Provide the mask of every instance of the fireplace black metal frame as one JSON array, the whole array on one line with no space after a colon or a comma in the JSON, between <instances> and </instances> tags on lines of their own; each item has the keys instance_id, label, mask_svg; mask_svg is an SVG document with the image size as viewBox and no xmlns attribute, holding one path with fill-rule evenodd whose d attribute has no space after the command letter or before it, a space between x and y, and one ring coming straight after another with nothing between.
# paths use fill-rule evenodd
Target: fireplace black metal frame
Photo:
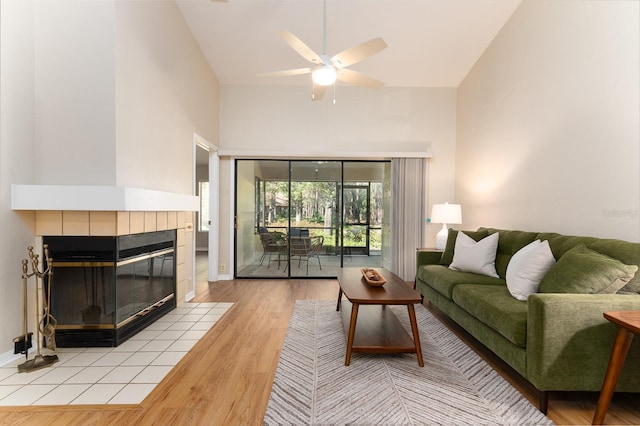
<instances>
[{"instance_id":1,"label":"fireplace black metal frame","mask_svg":"<svg viewBox=\"0 0 640 426\"><path fill-rule=\"evenodd\" d=\"M60 347L110 347L119 345L176 307L176 267L175 262L176 230L164 231L115 237L101 237L57 236L43 237L43 243L48 245L53 266L51 312L59 321L56 327L56 344ZM92 303L99 306L90 306L80 309L77 304L69 303L72 312L65 312L65 299L81 297L73 293L82 292L83 286L73 282L73 274L78 274L81 269L85 277L84 290L88 292L84 298L97 300L99 290L102 303ZM120 293L127 293L122 289L128 284L135 286L134 293L145 293L151 300L138 300L126 309L122 306ZM87 270L101 278L100 285L87 286L86 279ZM141 279L135 277L136 266L146 268L148 276ZM160 290L156 279L154 263L162 260L160 271ZM170 264L165 277L165 262L168 258ZM105 290L105 283L113 288ZM145 291L145 279L149 281L147 287ZM92 307L99 312L90 312ZM132 267L134 277L130 278ZM171 287L165 287L169 281ZM153 292L154 282L157 288ZM50 284L45 280L48 289ZM123 312L126 317L120 318Z\"/></svg>"}]
</instances>

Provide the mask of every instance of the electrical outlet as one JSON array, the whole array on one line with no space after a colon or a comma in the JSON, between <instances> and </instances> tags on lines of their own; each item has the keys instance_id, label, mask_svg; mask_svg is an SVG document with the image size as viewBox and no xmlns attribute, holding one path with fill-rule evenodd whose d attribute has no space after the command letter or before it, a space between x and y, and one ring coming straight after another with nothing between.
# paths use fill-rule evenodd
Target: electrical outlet
<instances>
[{"instance_id":1,"label":"electrical outlet","mask_svg":"<svg viewBox=\"0 0 640 426\"><path fill-rule=\"evenodd\" d=\"M221 272L225 272L226 268L225 264L221 264L220 267Z\"/></svg>"}]
</instances>

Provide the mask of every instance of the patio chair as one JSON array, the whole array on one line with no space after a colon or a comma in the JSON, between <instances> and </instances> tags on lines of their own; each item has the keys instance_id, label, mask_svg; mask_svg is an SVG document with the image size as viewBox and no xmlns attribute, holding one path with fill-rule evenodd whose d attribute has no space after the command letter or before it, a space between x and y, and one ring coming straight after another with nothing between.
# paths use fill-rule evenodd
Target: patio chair
<instances>
[{"instance_id":1,"label":"patio chair","mask_svg":"<svg viewBox=\"0 0 640 426\"><path fill-rule=\"evenodd\" d=\"M309 270L309 259L314 257L318 259L319 268L322 269L319 255L322 252L324 240L324 236L315 236L311 237L290 237L290 250L291 260L298 256L298 268L300 268L303 259L306 263L306 273L308 276Z\"/></svg>"},{"instance_id":2,"label":"patio chair","mask_svg":"<svg viewBox=\"0 0 640 426\"><path fill-rule=\"evenodd\" d=\"M278 270L280 266L281 255L286 253L286 241L281 233L271 232L259 232L260 239L263 249L263 253L260 260L260 264L261 266L268 255L268 263L267 267L270 268L270 264L272 261L272 256L276 254L278 263Z\"/></svg>"}]
</instances>

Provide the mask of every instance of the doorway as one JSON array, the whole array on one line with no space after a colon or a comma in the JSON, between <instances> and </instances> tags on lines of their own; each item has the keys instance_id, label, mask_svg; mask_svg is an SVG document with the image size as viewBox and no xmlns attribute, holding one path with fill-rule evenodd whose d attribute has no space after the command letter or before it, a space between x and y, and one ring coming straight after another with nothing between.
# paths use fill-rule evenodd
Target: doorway
<instances>
[{"instance_id":1,"label":"doorway","mask_svg":"<svg viewBox=\"0 0 640 426\"><path fill-rule=\"evenodd\" d=\"M216 281L218 277L218 262L219 220L218 216L219 206L219 158L216 146L195 133L193 139L193 159L194 163L193 172L193 194L199 197L199 208L195 216L195 224L191 239L191 245L193 252L193 260L199 254L206 254L208 261L206 265L208 281ZM189 297L195 297L195 280L192 280L192 290ZM196 264L192 261L192 276L196 277Z\"/></svg>"},{"instance_id":2,"label":"doorway","mask_svg":"<svg viewBox=\"0 0 640 426\"><path fill-rule=\"evenodd\" d=\"M390 161L252 160L236 160L235 215L236 219L234 276L241 278L293 277L298 278L335 277L341 266L382 267L384 247L388 246L390 204L384 200L390 200Z\"/></svg>"}]
</instances>

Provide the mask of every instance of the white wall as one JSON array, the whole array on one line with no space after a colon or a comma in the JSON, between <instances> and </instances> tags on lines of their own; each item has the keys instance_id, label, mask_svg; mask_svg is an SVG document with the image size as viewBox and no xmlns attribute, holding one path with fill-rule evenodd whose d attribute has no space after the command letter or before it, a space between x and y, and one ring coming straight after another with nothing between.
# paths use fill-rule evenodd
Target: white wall
<instances>
[{"instance_id":1,"label":"white wall","mask_svg":"<svg viewBox=\"0 0 640 426\"><path fill-rule=\"evenodd\" d=\"M224 124L221 129L221 149L245 150L298 150L310 152L331 152L414 151L428 151L444 138L452 137L450 125L455 122L455 110L450 109L455 103L455 89L421 89L387 88L380 90L365 89L349 86L338 86L336 92L336 104L332 104L332 89L327 90L324 100L312 102L309 95L310 87L302 86L223 86L221 92L221 119Z\"/></svg>"},{"instance_id":2,"label":"white wall","mask_svg":"<svg viewBox=\"0 0 640 426\"><path fill-rule=\"evenodd\" d=\"M515 12L458 88L458 135L456 151L456 201L463 205L464 228L471 229L480 226L559 232L640 241L640 121L639 54L640 50L639 5L638 1L525 0Z\"/></svg>"},{"instance_id":3,"label":"white wall","mask_svg":"<svg viewBox=\"0 0 640 426\"><path fill-rule=\"evenodd\" d=\"M117 126L116 132L117 184L152 189L191 194L193 182L193 132L216 145L218 141L219 111L218 82L174 2L166 1L115 1L116 86Z\"/></svg>"},{"instance_id":4,"label":"white wall","mask_svg":"<svg viewBox=\"0 0 640 426\"><path fill-rule=\"evenodd\" d=\"M110 1L90 2L68 1L35 2L35 41L36 139L36 184L51 184L116 185L115 139L115 108L114 23L114 4Z\"/></svg>"},{"instance_id":5,"label":"white wall","mask_svg":"<svg viewBox=\"0 0 640 426\"><path fill-rule=\"evenodd\" d=\"M218 139L219 113L217 80L175 4L167 1L94 1L35 2L35 89L37 94L36 135L38 165L35 169L37 183L52 184L120 185L190 194L192 190L193 132L216 144Z\"/></svg>"},{"instance_id":6,"label":"white wall","mask_svg":"<svg viewBox=\"0 0 640 426\"><path fill-rule=\"evenodd\" d=\"M328 90L323 100L314 102L310 100L309 86L221 86L220 98L221 110L220 149L251 153L268 151L279 157L303 153L312 158L317 153L334 153L336 158L347 153L360 153L364 159L372 152L403 152L432 151L433 157L429 162L429 203L450 201L454 199L456 120L456 88L385 88L379 91L354 87L338 86L336 92L336 105L332 103L333 90ZM425 240L433 246L439 225L426 226ZM220 263L230 263L233 257L221 239ZM227 175L221 174L221 197L230 184ZM221 217L233 215L221 198ZM231 231L226 223L221 221L221 235Z\"/></svg>"},{"instance_id":7,"label":"white wall","mask_svg":"<svg viewBox=\"0 0 640 426\"><path fill-rule=\"evenodd\" d=\"M27 258L27 246L34 244L33 232L35 218L33 213L17 214L11 210L10 184L16 181L27 183L34 183L35 128L34 43L34 10L33 3L3 0L0 4L0 94L0 184L0 295L2 301L0 312L0 363L2 362L2 354L13 346L11 342L14 337L22 334L22 301L21 260Z\"/></svg>"}]
</instances>

